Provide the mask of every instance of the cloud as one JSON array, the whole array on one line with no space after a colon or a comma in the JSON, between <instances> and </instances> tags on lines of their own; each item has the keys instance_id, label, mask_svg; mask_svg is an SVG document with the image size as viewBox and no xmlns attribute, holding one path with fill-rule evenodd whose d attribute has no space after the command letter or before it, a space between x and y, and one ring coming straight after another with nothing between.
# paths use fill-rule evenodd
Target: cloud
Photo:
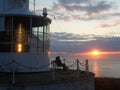
<instances>
[{"instance_id":1,"label":"cloud","mask_svg":"<svg viewBox=\"0 0 120 90\"><path fill-rule=\"evenodd\" d=\"M111 19L117 17L115 18L120 18L120 13L107 13L105 14L100 16L101 20L102 18L105 19Z\"/></svg>"},{"instance_id":2,"label":"cloud","mask_svg":"<svg viewBox=\"0 0 120 90\"><path fill-rule=\"evenodd\" d=\"M116 26L120 26L120 21L116 21L116 22L109 24L103 24L99 27L103 28L107 28Z\"/></svg>"},{"instance_id":3,"label":"cloud","mask_svg":"<svg viewBox=\"0 0 120 90\"><path fill-rule=\"evenodd\" d=\"M103 51L120 51L120 37L106 36L102 36L91 34L87 34L89 35L84 34L78 35L80 34L67 33L63 32L61 33L51 33L51 52L65 52L69 53L73 52L71 53L82 52L87 52L94 48L97 48Z\"/></svg>"},{"instance_id":4,"label":"cloud","mask_svg":"<svg viewBox=\"0 0 120 90\"><path fill-rule=\"evenodd\" d=\"M69 4L78 4L88 2L91 0L58 0L60 4L64 5Z\"/></svg>"},{"instance_id":5,"label":"cloud","mask_svg":"<svg viewBox=\"0 0 120 90\"><path fill-rule=\"evenodd\" d=\"M97 4L95 5L90 5L86 7L86 10L88 14L97 13L98 13L109 10L110 8L111 10L112 5L104 1L100 1L102 2L97 2Z\"/></svg>"},{"instance_id":6,"label":"cloud","mask_svg":"<svg viewBox=\"0 0 120 90\"><path fill-rule=\"evenodd\" d=\"M65 9L69 11L83 11L87 13L88 14L98 13L108 10L113 6L109 4L104 1L100 1L102 2L98 2L95 4L88 4L84 6L77 4L79 3L74 3L73 1L73 5L69 5L66 3L62 4ZM60 1L61 1L62 0L60 0ZM71 1L71 3L72 3L72 2Z\"/></svg>"},{"instance_id":7,"label":"cloud","mask_svg":"<svg viewBox=\"0 0 120 90\"><path fill-rule=\"evenodd\" d=\"M120 17L120 13L112 13L108 15L112 16L116 16Z\"/></svg>"},{"instance_id":8,"label":"cloud","mask_svg":"<svg viewBox=\"0 0 120 90\"><path fill-rule=\"evenodd\" d=\"M96 2L94 1L93 3L93 0L58 0L58 3L54 3L53 6L53 8L51 8L55 11L54 12L60 13L61 11L61 15L55 14L58 19L61 19L66 20L66 16L68 20L69 19L75 19L88 20L97 19L101 19L96 17L99 17L96 15L103 13L104 11L108 11L112 8L112 4L105 1L98 1L100 2L96 1ZM65 13L67 14L64 14ZM57 17L58 16L60 17Z\"/></svg>"},{"instance_id":9,"label":"cloud","mask_svg":"<svg viewBox=\"0 0 120 90\"><path fill-rule=\"evenodd\" d=\"M48 13L50 17L51 14L53 16L54 15L57 20L63 20L67 21L74 20L94 20L107 19L113 17L119 17L120 15L120 13L119 12L111 13L110 14L110 10L115 9L113 8L115 4L114 3L109 1L110 2L106 1L102 0L103 1L91 0L58 0L53 2L52 3L52 7L48 9ZM36 11L38 14L42 14L42 10L38 10Z\"/></svg>"}]
</instances>

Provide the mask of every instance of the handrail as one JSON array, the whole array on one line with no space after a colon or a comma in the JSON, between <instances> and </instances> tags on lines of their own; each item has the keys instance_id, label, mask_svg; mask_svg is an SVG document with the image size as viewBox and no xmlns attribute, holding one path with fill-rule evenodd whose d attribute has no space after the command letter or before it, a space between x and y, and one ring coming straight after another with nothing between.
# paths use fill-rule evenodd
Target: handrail
<instances>
[{"instance_id":1,"label":"handrail","mask_svg":"<svg viewBox=\"0 0 120 90\"><path fill-rule=\"evenodd\" d=\"M20 63L13 59L12 61L6 64L0 65L0 67L1 67L5 66L4 67L8 66L12 64L15 64L25 68L32 69L42 69L46 67L50 67L49 66L54 64L52 63L56 63L52 61L49 63L48 64L37 67L35 67L24 65ZM69 65L67 65L64 63L67 67L67 68L74 67L78 65L80 65L86 68L87 71L88 69L88 61L86 61L83 63L79 62L81 61L77 59L78 60L78 64L75 62ZM81 69L83 69L82 67Z\"/></svg>"}]
</instances>

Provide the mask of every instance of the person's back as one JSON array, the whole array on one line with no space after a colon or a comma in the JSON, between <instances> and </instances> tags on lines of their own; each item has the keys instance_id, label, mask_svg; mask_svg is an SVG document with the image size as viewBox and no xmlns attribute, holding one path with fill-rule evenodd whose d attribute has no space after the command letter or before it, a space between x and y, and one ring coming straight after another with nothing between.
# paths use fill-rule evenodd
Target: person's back
<instances>
[{"instance_id":1,"label":"person's back","mask_svg":"<svg viewBox=\"0 0 120 90\"><path fill-rule=\"evenodd\" d=\"M56 57L55 63L59 66L62 66L62 63L60 59L60 56Z\"/></svg>"}]
</instances>

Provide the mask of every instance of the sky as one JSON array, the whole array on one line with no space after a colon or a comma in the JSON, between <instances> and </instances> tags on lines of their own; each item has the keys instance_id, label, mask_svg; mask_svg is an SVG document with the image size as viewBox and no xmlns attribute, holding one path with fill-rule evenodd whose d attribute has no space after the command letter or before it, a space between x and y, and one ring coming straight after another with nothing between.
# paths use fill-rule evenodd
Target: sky
<instances>
[{"instance_id":1,"label":"sky","mask_svg":"<svg viewBox=\"0 0 120 90\"><path fill-rule=\"evenodd\" d=\"M36 6L35 4L36 11L37 13L42 14L42 10L43 8L47 8L48 10L48 17L52 19L51 30L51 52L68 52L66 53L73 52L71 53L79 52L84 53L82 52L87 52L93 49L98 49L99 51L110 52L120 52L120 0L36 0ZM30 8L32 11L33 7L33 0L30 0Z\"/></svg>"}]
</instances>

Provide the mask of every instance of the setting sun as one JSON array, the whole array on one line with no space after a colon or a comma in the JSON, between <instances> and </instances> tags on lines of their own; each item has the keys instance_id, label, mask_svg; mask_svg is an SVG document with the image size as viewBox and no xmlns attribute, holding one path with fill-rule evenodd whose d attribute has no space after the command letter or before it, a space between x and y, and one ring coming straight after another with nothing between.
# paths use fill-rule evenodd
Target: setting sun
<instances>
[{"instance_id":1,"label":"setting sun","mask_svg":"<svg viewBox=\"0 0 120 90\"><path fill-rule=\"evenodd\" d=\"M96 50L91 53L94 55L99 55L100 54L99 51Z\"/></svg>"},{"instance_id":2,"label":"setting sun","mask_svg":"<svg viewBox=\"0 0 120 90\"><path fill-rule=\"evenodd\" d=\"M98 56L102 53L98 50L93 50L90 52L88 53L91 54L93 56Z\"/></svg>"}]
</instances>

